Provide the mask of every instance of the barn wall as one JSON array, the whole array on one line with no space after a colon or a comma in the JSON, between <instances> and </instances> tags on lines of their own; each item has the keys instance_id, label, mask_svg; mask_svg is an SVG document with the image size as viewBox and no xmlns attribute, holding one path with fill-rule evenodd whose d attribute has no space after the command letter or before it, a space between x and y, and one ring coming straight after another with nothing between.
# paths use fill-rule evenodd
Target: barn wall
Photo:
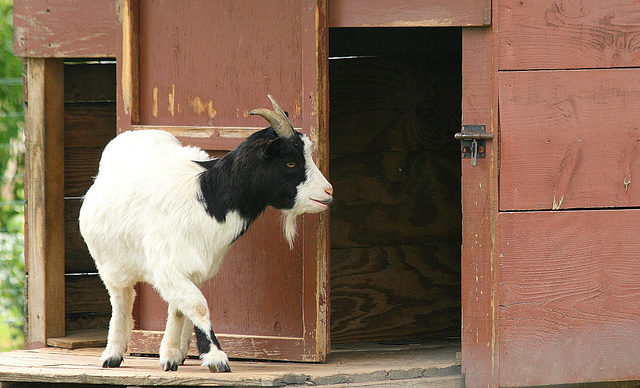
<instances>
[{"instance_id":1,"label":"barn wall","mask_svg":"<svg viewBox=\"0 0 640 388\"><path fill-rule=\"evenodd\" d=\"M88 329L107 329L110 312L110 306L107 292L97 274L95 265L79 232L78 217L82 197L90 186L98 170L99 159L103 148L116 135L115 64L108 61L104 62L68 61L65 65L65 112L64 116L65 134L64 147L65 181L64 193L65 199L65 271L66 315L65 324L67 332Z\"/></svg>"},{"instance_id":2,"label":"barn wall","mask_svg":"<svg viewBox=\"0 0 640 388\"><path fill-rule=\"evenodd\" d=\"M347 29L331 31L331 48L333 57L360 56L330 60L330 178L336 193L331 212L331 338L332 343L410 338L414 340L435 335L460 336L460 248L461 242L460 163L459 145L452 136L460 129L461 73L460 30L403 29Z\"/></svg>"},{"instance_id":3,"label":"barn wall","mask_svg":"<svg viewBox=\"0 0 640 388\"><path fill-rule=\"evenodd\" d=\"M640 314L637 297L640 292L640 267L636 264L640 247L637 242L637 208L640 204L640 187L636 180L640 134L638 127L640 88L640 4L633 0L596 1L544 0L539 1L497 0L500 134L500 211L497 222L498 280L497 289L499 325L499 385L535 385L639 378Z\"/></svg>"}]
</instances>

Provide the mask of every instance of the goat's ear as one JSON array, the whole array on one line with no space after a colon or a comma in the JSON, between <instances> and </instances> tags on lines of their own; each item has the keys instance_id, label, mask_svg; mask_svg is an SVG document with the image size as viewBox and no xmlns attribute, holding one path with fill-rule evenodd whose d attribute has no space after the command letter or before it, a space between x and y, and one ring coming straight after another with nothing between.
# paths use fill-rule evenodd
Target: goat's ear
<instances>
[{"instance_id":1,"label":"goat's ear","mask_svg":"<svg viewBox=\"0 0 640 388\"><path fill-rule=\"evenodd\" d=\"M272 157L277 154L283 140L279 137L275 139L268 142L263 152L263 156L266 160Z\"/></svg>"}]
</instances>

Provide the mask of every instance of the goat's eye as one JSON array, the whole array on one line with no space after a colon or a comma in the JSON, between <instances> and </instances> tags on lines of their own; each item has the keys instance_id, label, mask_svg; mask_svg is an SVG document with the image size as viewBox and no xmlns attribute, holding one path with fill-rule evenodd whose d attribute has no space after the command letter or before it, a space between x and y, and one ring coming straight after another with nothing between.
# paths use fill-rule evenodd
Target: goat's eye
<instances>
[{"instance_id":1,"label":"goat's eye","mask_svg":"<svg viewBox=\"0 0 640 388\"><path fill-rule=\"evenodd\" d=\"M288 166L286 167L293 168L297 165L296 164L295 162L288 162L286 165Z\"/></svg>"}]
</instances>

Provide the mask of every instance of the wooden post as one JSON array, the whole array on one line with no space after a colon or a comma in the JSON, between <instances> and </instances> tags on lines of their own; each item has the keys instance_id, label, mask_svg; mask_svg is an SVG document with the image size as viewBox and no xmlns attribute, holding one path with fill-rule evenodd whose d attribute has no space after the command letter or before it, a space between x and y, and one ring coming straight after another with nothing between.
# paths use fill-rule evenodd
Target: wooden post
<instances>
[{"instance_id":1,"label":"wooden post","mask_svg":"<svg viewBox=\"0 0 640 388\"><path fill-rule=\"evenodd\" d=\"M27 334L25 341L26 348L36 348L45 346L47 338L65 336L64 227L64 65L61 59L27 58L28 106L25 119L26 135L27 178L26 183L26 224L27 244L26 249L28 280L27 301L28 315Z\"/></svg>"}]
</instances>

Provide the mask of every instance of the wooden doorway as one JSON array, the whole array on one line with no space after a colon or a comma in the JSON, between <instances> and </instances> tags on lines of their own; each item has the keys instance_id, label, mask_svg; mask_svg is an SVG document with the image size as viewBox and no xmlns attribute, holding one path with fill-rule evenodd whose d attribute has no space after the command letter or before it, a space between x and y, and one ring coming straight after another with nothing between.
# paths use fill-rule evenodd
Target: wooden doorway
<instances>
[{"instance_id":1,"label":"wooden doorway","mask_svg":"<svg viewBox=\"0 0 640 388\"><path fill-rule=\"evenodd\" d=\"M331 344L348 342L393 341L426 342L460 336L461 318L461 181L460 144L453 138L461 124L461 33L461 28L338 28L330 31L330 178L338 194L331 210Z\"/></svg>"}]
</instances>

